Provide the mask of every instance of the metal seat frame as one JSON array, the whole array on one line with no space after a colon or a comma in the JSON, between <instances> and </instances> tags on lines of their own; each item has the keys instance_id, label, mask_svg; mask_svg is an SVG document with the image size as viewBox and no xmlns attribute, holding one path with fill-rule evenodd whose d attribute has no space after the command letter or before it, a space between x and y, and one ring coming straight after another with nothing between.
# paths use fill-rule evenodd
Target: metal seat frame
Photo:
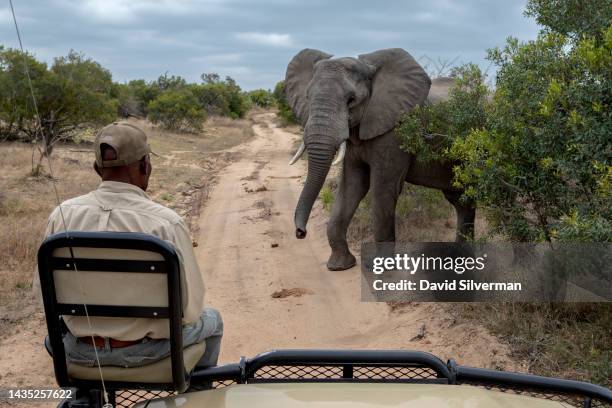
<instances>
[{"instance_id":1,"label":"metal seat frame","mask_svg":"<svg viewBox=\"0 0 612 408\"><path fill-rule=\"evenodd\" d=\"M62 316L80 316L167 319L169 324L172 383L146 383L105 380L105 385L111 399L115 399L113 390L126 389L142 389L184 392L189 385L190 375L186 372L183 361L181 280L179 259L173 246L167 242L149 234L121 232L88 232L66 231L49 236L41 245L38 252L38 266L49 339L53 355L53 363L56 380L59 386L65 388L76 388L80 395L89 395L91 390L102 390L101 381L83 380L69 377L63 339L66 329ZM146 273L165 274L167 278L168 302L167 307L121 306L97 304L75 304L61 303L57 301L53 270L73 270L81 275L93 271L99 272ZM159 254L163 257L163 261L149 261L135 260L78 258L74 256L73 248L129 249L149 251ZM71 256L67 258L54 256L54 251L59 248L68 248Z\"/></svg>"}]
</instances>

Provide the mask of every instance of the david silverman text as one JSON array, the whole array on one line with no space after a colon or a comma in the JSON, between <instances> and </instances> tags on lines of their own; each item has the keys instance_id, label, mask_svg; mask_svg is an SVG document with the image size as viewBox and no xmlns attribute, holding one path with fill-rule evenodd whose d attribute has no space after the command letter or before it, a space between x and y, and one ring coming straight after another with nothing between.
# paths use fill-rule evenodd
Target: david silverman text
<instances>
[{"instance_id":1,"label":"david silverman text","mask_svg":"<svg viewBox=\"0 0 612 408\"><path fill-rule=\"evenodd\" d=\"M479 282L472 280L446 280L443 282L432 282L422 279L418 281L418 290L417 287L417 282L405 279L395 282L385 282L382 280L377 280L373 281L373 290L380 291L392 290L405 291L425 290L434 291L488 291L522 291L522 284L519 282Z\"/></svg>"}]
</instances>

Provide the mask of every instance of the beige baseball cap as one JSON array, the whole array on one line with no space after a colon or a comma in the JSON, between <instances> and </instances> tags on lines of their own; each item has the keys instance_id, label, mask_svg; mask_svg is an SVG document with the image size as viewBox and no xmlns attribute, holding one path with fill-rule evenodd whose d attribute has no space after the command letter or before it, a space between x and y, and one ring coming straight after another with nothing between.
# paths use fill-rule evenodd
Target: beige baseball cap
<instances>
[{"instance_id":1,"label":"beige baseball cap","mask_svg":"<svg viewBox=\"0 0 612 408\"><path fill-rule=\"evenodd\" d=\"M96 158L96 162L99 168L103 168L123 166L139 161L147 154L152 153L148 143L146 133L141 129L127 122L114 122L101 130L96 137L94 146ZM107 144L113 148L117 154L117 160L102 160L101 144Z\"/></svg>"}]
</instances>

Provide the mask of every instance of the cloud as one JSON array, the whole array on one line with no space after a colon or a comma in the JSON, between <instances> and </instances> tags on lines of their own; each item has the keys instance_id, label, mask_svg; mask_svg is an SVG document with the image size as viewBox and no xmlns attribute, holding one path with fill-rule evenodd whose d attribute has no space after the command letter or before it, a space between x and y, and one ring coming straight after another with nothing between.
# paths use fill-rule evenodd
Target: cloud
<instances>
[{"instance_id":1,"label":"cloud","mask_svg":"<svg viewBox=\"0 0 612 408\"><path fill-rule=\"evenodd\" d=\"M267 33L257 32L241 32L235 34L235 38L241 41L261 45L276 47L289 47L293 46L293 42L290 34Z\"/></svg>"},{"instance_id":2,"label":"cloud","mask_svg":"<svg viewBox=\"0 0 612 408\"><path fill-rule=\"evenodd\" d=\"M12 22L12 17L8 8L0 8L0 22L3 24L7 24L10 22Z\"/></svg>"},{"instance_id":3,"label":"cloud","mask_svg":"<svg viewBox=\"0 0 612 408\"><path fill-rule=\"evenodd\" d=\"M153 15L164 15L181 16L188 15L192 13L214 13L226 10L222 0L186 0L178 2L170 0L85 0L77 4L79 9L84 16L108 23L116 23L120 24L134 22L142 19L146 16Z\"/></svg>"},{"instance_id":4,"label":"cloud","mask_svg":"<svg viewBox=\"0 0 612 408\"><path fill-rule=\"evenodd\" d=\"M219 64L228 63L232 63L241 61L244 59L244 55L239 53L223 53L221 54L213 54L206 57L201 57L202 60L208 61L212 63L221 63Z\"/></svg>"},{"instance_id":5,"label":"cloud","mask_svg":"<svg viewBox=\"0 0 612 408\"><path fill-rule=\"evenodd\" d=\"M485 69L490 63L485 60L487 48L504 45L506 36L514 36L524 40L533 39L539 30L534 21L521 15L527 0L465 0L460 2L452 0L387 0L383 8L369 0L311 0L307 2L297 0L182 0L30 0L14 2L25 48L50 64L55 56L66 55L72 48L105 65L119 81L141 78L152 80L167 71L173 75L180 75L191 81L198 81L201 72L217 72L220 76L231 75L243 89L273 88L276 82L284 77L288 62L302 48L317 48L338 56L351 56L391 47L402 47L416 57L427 56L434 60L452 60L458 57L458 62L473 62ZM7 5L0 0L0 45L16 47L17 41Z\"/></svg>"}]
</instances>

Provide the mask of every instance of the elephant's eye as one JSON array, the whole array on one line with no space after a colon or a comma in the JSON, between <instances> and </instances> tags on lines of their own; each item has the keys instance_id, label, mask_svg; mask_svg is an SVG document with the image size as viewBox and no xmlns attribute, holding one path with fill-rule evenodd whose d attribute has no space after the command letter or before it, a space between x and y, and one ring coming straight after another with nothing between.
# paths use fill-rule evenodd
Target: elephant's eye
<instances>
[{"instance_id":1,"label":"elephant's eye","mask_svg":"<svg viewBox=\"0 0 612 408\"><path fill-rule=\"evenodd\" d=\"M356 99L354 96L350 96L352 97L349 97L348 104L349 105L353 105Z\"/></svg>"}]
</instances>

